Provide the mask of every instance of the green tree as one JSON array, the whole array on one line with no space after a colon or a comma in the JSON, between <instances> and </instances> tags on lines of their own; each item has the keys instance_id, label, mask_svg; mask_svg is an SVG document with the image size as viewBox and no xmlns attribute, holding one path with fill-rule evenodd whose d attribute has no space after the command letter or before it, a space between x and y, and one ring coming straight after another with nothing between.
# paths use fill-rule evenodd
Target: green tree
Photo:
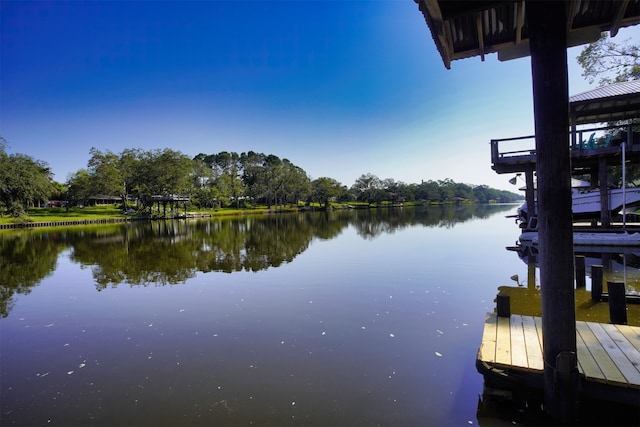
<instances>
[{"instance_id":1,"label":"green tree","mask_svg":"<svg viewBox=\"0 0 640 427\"><path fill-rule=\"evenodd\" d=\"M415 200L415 196L410 186L403 182L399 181L395 182L392 178L388 178L382 181L382 185L386 193L386 200L387 200L393 203L398 203Z\"/></svg>"},{"instance_id":2,"label":"green tree","mask_svg":"<svg viewBox=\"0 0 640 427\"><path fill-rule=\"evenodd\" d=\"M277 156L273 155L269 155L264 158L262 173L260 175L262 181L265 189L265 199L269 208L274 204L283 204L277 202L282 200L282 187L284 183L284 168L282 160ZM279 200L277 197L281 196Z\"/></svg>"},{"instance_id":3,"label":"green tree","mask_svg":"<svg viewBox=\"0 0 640 427\"><path fill-rule=\"evenodd\" d=\"M86 204L90 197L94 192L92 180L90 173L87 169L80 169L69 177L67 184L67 188L68 202L76 204Z\"/></svg>"},{"instance_id":4,"label":"green tree","mask_svg":"<svg viewBox=\"0 0 640 427\"><path fill-rule=\"evenodd\" d=\"M473 191L473 189L470 185L462 183L454 183L453 185L454 197L456 197L464 199L473 201L475 198Z\"/></svg>"},{"instance_id":5,"label":"green tree","mask_svg":"<svg viewBox=\"0 0 640 427\"><path fill-rule=\"evenodd\" d=\"M428 181L422 181L417 187L415 191L415 200L434 201L440 201L440 195L439 186L437 182L430 180Z\"/></svg>"},{"instance_id":6,"label":"green tree","mask_svg":"<svg viewBox=\"0 0 640 427\"><path fill-rule=\"evenodd\" d=\"M53 183L54 189L52 195L51 193L49 199L55 199L57 200L62 199L66 199L67 188L66 184L55 181Z\"/></svg>"},{"instance_id":7,"label":"green tree","mask_svg":"<svg viewBox=\"0 0 640 427\"><path fill-rule=\"evenodd\" d=\"M193 165L193 173L191 176L192 194L195 199L191 201L195 203L200 207L214 207L216 200L212 185L213 179L213 171L206 161L206 155L201 153L192 159Z\"/></svg>"},{"instance_id":8,"label":"green tree","mask_svg":"<svg viewBox=\"0 0 640 427\"><path fill-rule=\"evenodd\" d=\"M631 44L631 39L627 39L619 43L614 42L610 40L606 32L602 32L600 39L585 46L577 58L577 60L583 70L582 74L591 84L598 79L598 86L610 84L614 82L621 82L640 79L640 46Z\"/></svg>"},{"instance_id":9,"label":"green tree","mask_svg":"<svg viewBox=\"0 0 640 427\"><path fill-rule=\"evenodd\" d=\"M155 159L154 164L156 170L158 194L168 195L171 194L189 194L191 189L190 182L190 176L192 175L193 165L190 158L181 152L168 149L154 152Z\"/></svg>"},{"instance_id":10,"label":"green tree","mask_svg":"<svg viewBox=\"0 0 640 427\"><path fill-rule=\"evenodd\" d=\"M91 156L88 162L87 167L91 182L91 191L95 194L103 194L113 196L117 196L121 198L124 207L127 203L127 197L129 194L136 193L137 188L134 188L134 178L143 152L139 149L125 149L121 154L116 154L108 150L104 152L92 147L90 151Z\"/></svg>"},{"instance_id":11,"label":"green tree","mask_svg":"<svg viewBox=\"0 0 640 427\"><path fill-rule=\"evenodd\" d=\"M48 200L50 195L55 194L56 190L49 167L45 162L33 158L24 154L7 154L5 150L6 140L0 139L0 200L10 215L16 217L23 216L29 207Z\"/></svg>"},{"instance_id":12,"label":"green tree","mask_svg":"<svg viewBox=\"0 0 640 427\"><path fill-rule=\"evenodd\" d=\"M484 185L480 185L473 188L474 199L475 198L478 202L483 203L487 203L494 198L492 198L491 190L488 186Z\"/></svg>"},{"instance_id":13,"label":"green tree","mask_svg":"<svg viewBox=\"0 0 640 427\"><path fill-rule=\"evenodd\" d=\"M247 190L247 196L257 202L258 202L263 198L266 193L266 187L262 177L263 165L265 155L249 151L249 152L241 154L240 159L242 166L242 180Z\"/></svg>"},{"instance_id":14,"label":"green tree","mask_svg":"<svg viewBox=\"0 0 640 427\"><path fill-rule=\"evenodd\" d=\"M238 208L241 197L245 194L245 188L241 178L242 166L240 160L241 156L234 152L228 152L224 151L215 155L207 156L208 163L212 167L217 183L218 190L222 198L223 196L227 203L235 203Z\"/></svg>"},{"instance_id":15,"label":"green tree","mask_svg":"<svg viewBox=\"0 0 640 427\"><path fill-rule=\"evenodd\" d=\"M118 167L120 171L123 182L124 193L123 196L123 205L126 206L127 199L129 195L137 197L138 193L135 183L135 178L137 171L141 166L142 150L140 149L126 149L119 155Z\"/></svg>"},{"instance_id":16,"label":"green tree","mask_svg":"<svg viewBox=\"0 0 640 427\"><path fill-rule=\"evenodd\" d=\"M343 190L341 184L334 179L327 177L322 177L312 181L311 186L312 190L311 195L311 200L322 204L327 209L330 201L338 198L341 194Z\"/></svg>"},{"instance_id":17,"label":"green tree","mask_svg":"<svg viewBox=\"0 0 640 427\"><path fill-rule=\"evenodd\" d=\"M447 177L445 180L439 180L438 183L439 192L439 196L438 200L443 202L454 197L455 195L454 188L455 182Z\"/></svg>"},{"instance_id":18,"label":"green tree","mask_svg":"<svg viewBox=\"0 0 640 427\"><path fill-rule=\"evenodd\" d=\"M93 182L93 189L98 193L113 196L121 196L126 194L123 174L120 168L120 156L108 150L104 153L93 147L89 150L91 156L88 162L89 173Z\"/></svg>"},{"instance_id":19,"label":"green tree","mask_svg":"<svg viewBox=\"0 0 640 427\"><path fill-rule=\"evenodd\" d=\"M385 199L386 194L383 188L383 183L376 175L369 173L360 176L351 187L351 191L356 200L365 202L369 204L378 203Z\"/></svg>"},{"instance_id":20,"label":"green tree","mask_svg":"<svg viewBox=\"0 0 640 427\"><path fill-rule=\"evenodd\" d=\"M136 185L140 190L140 199L145 207L150 207L153 202L150 196L161 196L168 197L172 195L190 195L193 188L190 181L193 174L193 163L191 159L183 153L169 149L159 150L155 150L143 152L139 164L135 178ZM165 210L167 202L163 202Z\"/></svg>"},{"instance_id":21,"label":"green tree","mask_svg":"<svg viewBox=\"0 0 640 427\"><path fill-rule=\"evenodd\" d=\"M280 192L283 202L297 205L299 201L307 199L311 193L311 180L303 169L291 163L288 159L284 159L282 163L282 184L280 188Z\"/></svg>"}]
</instances>

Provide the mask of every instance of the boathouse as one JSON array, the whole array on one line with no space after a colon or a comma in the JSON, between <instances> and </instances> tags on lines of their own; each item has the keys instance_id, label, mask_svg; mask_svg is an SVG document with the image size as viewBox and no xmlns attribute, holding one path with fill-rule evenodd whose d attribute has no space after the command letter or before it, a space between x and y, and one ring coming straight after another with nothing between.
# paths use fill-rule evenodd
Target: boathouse
<instances>
[{"instance_id":1,"label":"boathouse","mask_svg":"<svg viewBox=\"0 0 640 427\"><path fill-rule=\"evenodd\" d=\"M162 194L158 195L154 195L142 196L141 199L144 205L151 207L155 204L157 205L157 215L163 218L169 218L186 217L187 204L190 200L189 195L175 194ZM182 205L184 209L184 215L179 214L179 206ZM167 214L167 206L169 206L169 214ZM159 212L162 205L162 214Z\"/></svg>"},{"instance_id":2,"label":"boathouse","mask_svg":"<svg viewBox=\"0 0 640 427\"><path fill-rule=\"evenodd\" d=\"M574 95L569 98L569 112L570 126L567 144L570 148L572 176L589 176L591 188L608 188L608 167L635 164L640 164L640 132L634 129L633 124L619 125L614 123L640 118L640 80L613 84ZM525 175L527 206L535 206L535 183L534 174L536 167L535 135L529 135L491 140L491 167L499 174L516 173ZM600 192L600 223L603 228L610 228L611 222L609 199L606 192Z\"/></svg>"},{"instance_id":3,"label":"boathouse","mask_svg":"<svg viewBox=\"0 0 640 427\"><path fill-rule=\"evenodd\" d=\"M531 57L532 83L535 123L535 143L537 186L537 206L540 254L539 258L542 306L542 368L545 410L554 418L570 424L576 420L579 403L581 381L578 366L573 269L573 232L571 188L571 154L567 146L570 125L567 68L567 48L596 41L604 30L614 37L620 28L640 23L640 3L634 1L592 0L588 1L494 0L460 1L442 0L415 0L424 18L445 67L449 68L454 60L497 53L499 61L527 56Z\"/></svg>"}]
</instances>

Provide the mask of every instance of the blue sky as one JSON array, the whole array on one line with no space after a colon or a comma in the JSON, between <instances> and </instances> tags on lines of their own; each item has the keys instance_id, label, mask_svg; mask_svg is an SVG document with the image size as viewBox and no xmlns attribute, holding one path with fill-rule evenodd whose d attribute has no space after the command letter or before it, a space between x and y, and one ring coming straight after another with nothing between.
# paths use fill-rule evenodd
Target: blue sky
<instances>
[{"instance_id":1,"label":"blue sky","mask_svg":"<svg viewBox=\"0 0 640 427\"><path fill-rule=\"evenodd\" d=\"M9 143L8 152L21 152L48 163L58 181L65 182L69 174L86 167L91 147L118 153L127 148L158 149L169 148L188 154L255 151L287 158L314 178L329 176L350 187L363 172L410 183L449 178L455 181L514 190L507 182L511 176L497 175L490 168L489 139L533 134L530 59L499 62L496 55L453 61L451 70L445 70L421 13L413 0L289 1L42 1L0 1L0 133ZM570 95L590 89L575 61L579 48L568 50ZM638 27L620 31L615 41L640 38Z\"/></svg>"}]
</instances>

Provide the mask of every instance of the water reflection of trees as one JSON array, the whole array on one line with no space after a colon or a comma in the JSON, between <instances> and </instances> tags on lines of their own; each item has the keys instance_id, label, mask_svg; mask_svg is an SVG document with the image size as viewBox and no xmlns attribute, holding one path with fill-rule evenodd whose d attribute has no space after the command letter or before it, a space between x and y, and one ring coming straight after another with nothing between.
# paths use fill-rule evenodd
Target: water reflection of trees
<instances>
[{"instance_id":1,"label":"water reflection of trees","mask_svg":"<svg viewBox=\"0 0 640 427\"><path fill-rule=\"evenodd\" d=\"M273 215L273 216L215 220L190 223L178 222L151 222L123 228L122 239L103 240L97 244L89 238L74 243L72 260L91 267L98 290L124 282L133 285L162 285L182 283L199 272L210 272L259 271L291 261L307 248L314 235L314 225L307 219L312 215Z\"/></svg>"},{"instance_id":2,"label":"water reflection of trees","mask_svg":"<svg viewBox=\"0 0 640 427\"><path fill-rule=\"evenodd\" d=\"M512 207L508 206L446 206L414 208L343 211L217 219L193 222L175 221L157 221L84 228L76 227L48 231L36 230L22 233L0 234L0 314L6 318L13 305L15 294L27 294L49 274L54 271L59 254L70 247L70 259L91 269L98 290L124 283L132 285L171 285L181 283L201 272L216 272L258 271L288 263L308 248L313 239L333 239L349 226L353 226L361 237L369 239L410 226L447 227L476 218L483 218Z\"/></svg>"},{"instance_id":3,"label":"water reflection of trees","mask_svg":"<svg viewBox=\"0 0 640 427\"><path fill-rule=\"evenodd\" d=\"M58 255L64 247L64 243L56 238L54 234L47 234L33 235L29 233L15 234L0 234L0 316L7 317L15 302L13 297L17 294L29 294L34 286L40 283L42 279L53 272L56 266Z\"/></svg>"},{"instance_id":4,"label":"water reflection of trees","mask_svg":"<svg viewBox=\"0 0 640 427\"><path fill-rule=\"evenodd\" d=\"M486 205L463 204L459 205L445 205L417 207L412 209L396 208L358 211L352 222L360 236L366 239L372 239L384 233L391 233L404 228L418 226L452 228L457 224L476 219L484 219L494 214L512 209L513 205L506 205L490 204Z\"/></svg>"}]
</instances>

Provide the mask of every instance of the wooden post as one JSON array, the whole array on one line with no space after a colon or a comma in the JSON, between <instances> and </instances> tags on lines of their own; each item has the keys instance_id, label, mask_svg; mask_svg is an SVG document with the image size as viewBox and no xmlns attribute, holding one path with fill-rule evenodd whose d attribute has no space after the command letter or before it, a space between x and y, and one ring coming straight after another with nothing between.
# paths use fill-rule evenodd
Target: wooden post
<instances>
[{"instance_id":1,"label":"wooden post","mask_svg":"<svg viewBox=\"0 0 640 427\"><path fill-rule=\"evenodd\" d=\"M600 192L601 214L601 221L602 227L609 227L611 220L609 203L608 188L608 177L607 162L605 157L603 156L599 157L598 169L598 176Z\"/></svg>"},{"instance_id":2,"label":"wooden post","mask_svg":"<svg viewBox=\"0 0 640 427\"><path fill-rule=\"evenodd\" d=\"M535 123L538 211L539 260L541 287L544 375L544 408L551 417L565 424L573 423L577 418L579 379L576 358L571 356L576 354L575 300L573 274L573 235L571 185L571 160L569 146L569 107L568 96L566 2L526 0L525 5L529 30Z\"/></svg>"},{"instance_id":3,"label":"wooden post","mask_svg":"<svg viewBox=\"0 0 640 427\"><path fill-rule=\"evenodd\" d=\"M510 296L506 295L498 294L496 298L497 316L500 317L511 317L510 308Z\"/></svg>"},{"instance_id":4,"label":"wooden post","mask_svg":"<svg viewBox=\"0 0 640 427\"><path fill-rule=\"evenodd\" d=\"M610 322L616 324L620 324L627 325L627 314L626 303L625 284L622 282L607 282L609 300Z\"/></svg>"},{"instance_id":5,"label":"wooden post","mask_svg":"<svg viewBox=\"0 0 640 427\"><path fill-rule=\"evenodd\" d=\"M586 288L586 275L585 256L581 255L575 255L575 276L576 288Z\"/></svg>"},{"instance_id":6,"label":"wooden post","mask_svg":"<svg viewBox=\"0 0 640 427\"><path fill-rule=\"evenodd\" d=\"M600 302L602 299L603 277L603 265L592 265L591 270L591 279L592 277L591 286L591 298L592 302Z\"/></svg>"},{"instance_id":7,"label":"wooden post","mask_svg":"<svg viewBox=\"0 0 640 427\"><path fill-rule=\"evenodd\" d=\"M528 168L525 171L525 179L526 187L525 194L529 218L537 214L537 210L535 200L535 193L534 170L529 168Z\"/></svg>"},{"instance_id":8,"label":"wooden post","mask_svg":"<svg viewBox=\"0 0 640 427\"><path fill-rule=\"evenodd\" d=\"M527 283L527 287L530 289L535 289L536 287L536 265L533 261L529 261L527 268L528 270Z\"/></svg>"}]
</instances>

